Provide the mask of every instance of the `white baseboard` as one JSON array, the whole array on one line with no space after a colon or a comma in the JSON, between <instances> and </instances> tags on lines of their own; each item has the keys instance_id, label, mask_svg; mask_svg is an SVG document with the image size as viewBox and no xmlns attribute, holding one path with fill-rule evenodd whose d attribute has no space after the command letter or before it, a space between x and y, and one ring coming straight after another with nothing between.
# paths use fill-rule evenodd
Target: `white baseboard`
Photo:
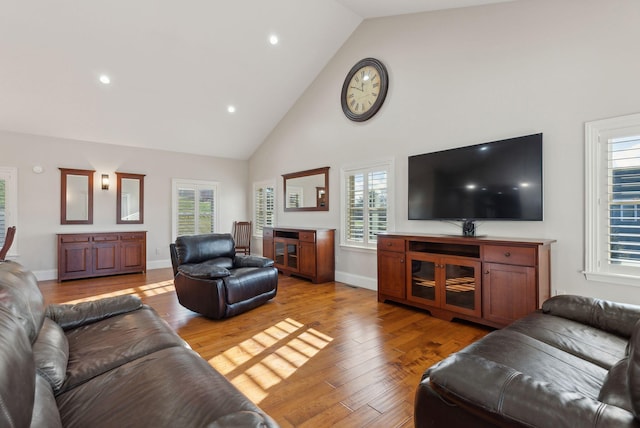
<instances>
[{"instance_id":1,"label":"white baseboard","mask_svg":"<svg viewBox=\"0 0 640 428\"><path fill-rule=\"evenodd\" d=\"M344 272L336 271L335 276L335 280L346 284L375 291L377 291L377 278L373 278L356 275Z\"/></svg>"},{"instance_id":2,"label":"white baseboard","mask_svg":"<svg viewBox=\"0 0 640 428\"><path fill-rule=\"evenodd\" d=\"M57 280L57 269L48 270L34 271L33 272L38 281ZM156 260L158 261L147 262L147 270L159 269L164 268L170 268L172 267L170 258L166 260Z\"/></svg>"}]
</instances>

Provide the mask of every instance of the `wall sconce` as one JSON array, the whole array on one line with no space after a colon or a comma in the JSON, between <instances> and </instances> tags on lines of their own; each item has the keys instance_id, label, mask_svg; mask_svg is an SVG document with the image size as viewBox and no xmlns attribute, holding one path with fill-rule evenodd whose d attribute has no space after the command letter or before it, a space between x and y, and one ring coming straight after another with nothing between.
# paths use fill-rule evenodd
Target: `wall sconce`
<instances>
[{"instance_id":1,"label":"wall sconce","mask_svg":"<svg viewBox=\"0 0 640 428\"><path fill-rule=\"evenodd\" d=\"M109 175L107 174L102 174L101 177L101 184L102 190L108 190L109 188Z\"/></svg>"}]
</instances>

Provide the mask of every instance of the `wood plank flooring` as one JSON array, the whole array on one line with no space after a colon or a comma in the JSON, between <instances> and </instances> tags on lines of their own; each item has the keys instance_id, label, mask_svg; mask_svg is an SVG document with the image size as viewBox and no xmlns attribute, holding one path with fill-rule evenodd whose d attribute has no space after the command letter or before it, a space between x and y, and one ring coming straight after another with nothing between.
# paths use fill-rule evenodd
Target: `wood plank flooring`
<instances>
[{"instance_id":1,"label":"wood plank flooring","mask_svg":"<svg viewBox=\"0 0 640 428\"><path fill-rule=\"evenodd\" d=\"M146 273L64 282L44 281L39 284L47 303L67 303L120 294L138 294L146 304L153 307L198 353L271 416L283 427L413 427L413 404L415 389L424 371L437 361L484 336L490 329L464 322L447 322L431 317L425 312L393 304L379 303L375 292L338 283L315 284L291 277L280 276L277 297L267 304L244 314L222 321L208 320L180 306L173 288L171 269L157 269Z\"/></svg>"}]
</instances>

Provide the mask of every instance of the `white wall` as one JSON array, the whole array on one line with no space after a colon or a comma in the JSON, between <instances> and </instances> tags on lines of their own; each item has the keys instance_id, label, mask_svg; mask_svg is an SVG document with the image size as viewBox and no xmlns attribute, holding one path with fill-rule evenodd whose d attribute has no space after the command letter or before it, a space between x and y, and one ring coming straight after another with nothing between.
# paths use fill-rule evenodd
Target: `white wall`
<instances>
[{"instance_id":1,"label":"white wall","mask_svg":"<svg viewBox=\"0 0 640 428\"><path fill-rule=\"evenodd\" d=\"M247 220L248 161L242 161L136 148L52 138L0 131L0 166L14 166L18 168L18 221L16 238L19 254L16 260L34 272L40 280L57 278L57 260L56 233L147 230L147 263L149 269L170 266L168 246L171 241L171 179L175 178L217 181L220 185L220 217L219 232L230 232L233 220ZM94 225L60 225L60 167L67 168L96 170L94 178ZM144 224L134 225L116 225L116 200L115 171L144 174ZM109 174L111 184L108 192L100 189L100 175L104 173ZM36 164L45 168L42 174L35 174L32 169Z\"/></svg>"},{"instance_id":2,"label":"white wall","mask_svg":"<svg viewBox=\"0 0 640 428\"><path fill-rule=\"evenodd\" d=\"M522 0L514 2L364 21L250 160L250 181L276 179L279 190L277 225L332 227L340 230L339 169L352 163L391 157L395 159L396 182L395 186L396 232L459 233L460 228L443 222L407 221L407 156L415 154L539 132L544 132L544 222L483 222L477 233L499 236L549 238L558 240L552 247L552 288L556 290L640 304L640 288L589 282L582 277L584 234L584 125L586 121L640 112L640 57L636 55L640 33L640 2L634 0ZM358 60L372 56L386 63L391 78L386 102L374 118L362 124L349 121L342 113L339 96L345 75ZM283 213L281 174L330 165L330 211L318 213ZM336 248L337 278L359 285L375 288L375 253Z\"/></svg>"}]
</instances>

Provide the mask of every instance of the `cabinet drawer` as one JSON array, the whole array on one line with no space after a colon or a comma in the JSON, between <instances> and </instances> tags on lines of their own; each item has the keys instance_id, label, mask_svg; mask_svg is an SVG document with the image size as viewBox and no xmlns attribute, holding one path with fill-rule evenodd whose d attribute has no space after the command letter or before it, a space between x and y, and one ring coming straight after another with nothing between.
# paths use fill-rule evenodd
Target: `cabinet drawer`
<instances>
[{"instance_id":1,"label":"cabinet drawer","mask_svg":"<svg viewBox=\"0 0 640 428\"><path fill-rule=\"evenodd\" d=\"M90 235L73 235L69 236L60 236L60 242L63 243L75 243L86 242L90 242Z\"/></svg>"},{"instance_id":2,"label":"cabinet drawer","mask_svg":"<svg viewBox=\"0 0 640 428\"><path fill-rule=\"evenodd\" d=\"M123 241L137 240L141 240L144 238L144 234L142 233L126 233L128 234L124 234L120 235L120 239Z\"/></svg>"},{"instance_id":3,"label":"cabinet drawer","mask_svg":"<svg viewBox=\"0 0 640 428\"><path fill-rule=\"evenodd\" d=\"M301 231L299 233L299 240L305 242L315 242L315 232Z\"/></svg>"},{"instance_id":4,"label":"cabinet drawer","mask_svg":"<svg viewBox=\"0 0 640 428\"><path fill-rule=\"evenodd\" d=\"M535 248L515 247L509 246L487 245L484 248L484 262L491 262L516 265L531 266L535 266L536 262L535 258L536 254Z\"/></svg>"},{"instance_id":5,"label":"cabinet drawer","mask_svg":"<svg viewBox=\"0 0 640 428\"><path fill-rule=\"evenodd\" d=\"M390 251L397 252L405 252L405 240L401 238L396 238L380 237L378 240L378 250Z\"/></svg>"},{"instance_id":6,"label":"cabinet drawer","mask_svg":"<svg viewBox=\"0 0 640 428\"><path fill-rule=\"evenodd\" d=\"M95 235L93 238L94 242L103 242L118 241L119 238L118 235Z\"/></svg>"}]
</instances>

